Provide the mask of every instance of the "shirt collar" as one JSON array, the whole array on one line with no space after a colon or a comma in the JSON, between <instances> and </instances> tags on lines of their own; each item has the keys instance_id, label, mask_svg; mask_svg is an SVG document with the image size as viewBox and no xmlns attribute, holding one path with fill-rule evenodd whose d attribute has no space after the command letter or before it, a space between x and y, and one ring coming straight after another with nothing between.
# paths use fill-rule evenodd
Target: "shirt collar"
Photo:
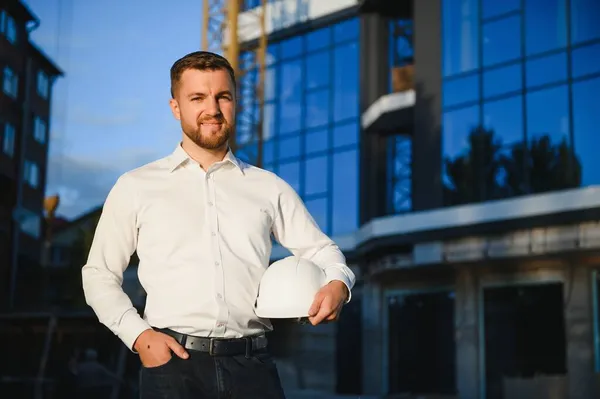
<instances>
[{"instance_id":1,"label":"shirt collar","mask_svg":"<svg viewBox=\"0 0 600 399\"><path fill-rule=\"evenodd\" d=\"M171 155L169 159L169 172L173 172L175 170L180 166L192 160L190 156L183 149L180 142ZM244 166L243 162L236 157L232 152L231 148L229 148L222 162L228 162L232 164L243 174L244 172Z\"/></svg>"}]
</instances>

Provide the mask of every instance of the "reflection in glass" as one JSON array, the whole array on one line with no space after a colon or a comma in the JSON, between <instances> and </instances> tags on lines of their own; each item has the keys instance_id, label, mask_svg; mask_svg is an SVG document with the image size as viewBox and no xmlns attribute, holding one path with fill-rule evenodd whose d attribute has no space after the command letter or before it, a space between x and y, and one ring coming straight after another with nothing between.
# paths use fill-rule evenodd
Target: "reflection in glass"
<instances>
[{"instance_id":1,"label":"reflection in glass","mask_svg":"<svg viewBox=\"0 0 600 399\"><path fill-rule=\"evenodd\" d=\"M357 122L352 122L352 123L340 125L335 126L333 132L333 144L334 148L338 148L344 146L358 144L359 138L359 127Z\"/></svg>"},{"instance_id":2,"label":"reflection in glass","mask_svg":"<svg viewBox=\"0 0 600 399\"><path fill-rule=\"evenodd\" d=\"M478 68L479 50L479 0L442 0L443 54L443 74L447 77L453 75L470 71Z\"/></svg>"},{"instance_id":3,"label":"reflection in glass","mask_svg":"<svg viewBox=\"0 0 600 399\"><path fill-rule=\"evenodd\" d=\"M333 27L334 32L334 39L336 43L344 41L353 40L358 40L359 30L359 18L353 18L348 20L341 22L337 24Z\"/></svg>"},{"instance_id":4,"label":"reflection in glass","mask_svg":"<svg viewBox=\"0 0 600 399\"><path fill-rule=\"evenodd\" d=\"M488 98L516 91L520 91L522 87L522 71L521 64L514 64L509 66L486 71L483 76L484 92L484 97Z\"/></svg>"},{"instance_id":5,"label":"reflection in glass","mask_svg":"<svg viewBox=\"0 0 600 399\"><path fill-rule=\"evenodd\" d=\"M358 228L358 198L359 194L358 190L359 172L358 150L352 150L343 152L335 153L333 157L333 173L332 177L333 193L332 198L333 202L332 211L332 234L336 235L350 233L354 231Z\"/></svg>"},{"instance_id":6,"label":"reflection in glass","mask_svg":"<svg viewBox=\"0 0 600 399\"><path fill-rule=\"evenodd\" d=\"M303 36L295 36L280 42L280 55L282 59L294 58L300 55L303 51L302 47L303 43Z\"/></svg>"},{"instance_id":7,"label":"reflection in glass","mask_svg":"<svg viewBox=\"0 0 600 399\"><path fill-rule=\"evenodd\" d=\"M504 99L485 103L483 107L484 123L485 128L495 132L499 140L501 146L513 145L523 141L524 137L523 128L523 118L522 97L521 95Z\"/></svg>"},{"instance_id":8,"label":"reflection in glass","mask_svg":"<svg viewBox=\"0 0 600 399\"><path fill-rule=\"evenodd\" d=\"M526 55L531 55L565 47L567 43L566 6L566 0L526 0L525 5L525 12L526 26L525 31L526 51Z\"/></svg>"},{"instance_id":9,"label":"reflection in glass","mask_svg":"<svg viewBox=\"0 0 600 399\"><path fill-rule=\"evenodd\" d=\"M300 156L300 142L301 144L300 136L296 135L292 135L294 136L289 136L285 138L280 138L278 149L279 147L278 155L278 159L281 160L285 159L296 158Z\"/></svg>"},{"instance_id":10,"label":"reflection in glass","mask_svg":"<svg viewBox=\"0 0 600 399\"><path fill-rule=\"evenodd\" d=\"M482 18L486 19L487 18L493 17L504 14L509 12L516 11L520 10L521 0L482 0Z\"/></svg>"},{"instance_id":11,"label":"reflection in glass","mask_svg":"<svg viewBox=\"0 0 600 399\"><path fill-rule=\"evenodd\" d=\"M567 80L567 56L565 51L560 53L551 55L540 58L531 59L526 62L526 75L527 85L529 88L563 81Z\"/></svg>"},{"instance_id":12,"label":"reflection in glass","mask_svg":"<svg viewBox=\"0 0 600 399\"><path fill-rule=\"evenodd\" d=\"M278 172L279 176L289 184L296 192L301 193L300 178L300 163L296 161L296 162L287 163L283 163L279 165Z\"/></svg>"},{"instance_id":13,"label":"reflection in glass","mask_svg":"<svg viewBox=\"0 0 600 399\"><path fill-rule=\"evenodd\" d=\"M328 220L328 200L325 196L325 198L320 198L308 200L306 202L306 206L309 212L321 230L325 231L329 231Z\"/></svg>"},{"instance_id":14,"label":"reflection in glass","mask_svg":"<svg viewBox=\"0 0 600 399\"><path fill-rule=\"evenodd\" d=\"M310 52L328 47L331 42L331 27L326 27L309 33L306 38L307 51Z\"/></svg>"},{"instance_id":15,"label":"reflection in glass","mask_svg":"<svg viewBox=\"0 0 600 399\"><path fill-rule=\"evenodd\" d=\"M521 57L521 41L517 39L521 37L521 15L517 15L486 23L483 26L482 36L483 46L483 65L488 66L517 59Z\"/></svg>"},{"instance_id":16,"label":"reflection in glass","mask_svg":"<svg viewBox=\"0 0 600 399\"><path fill-rule=\"evenodd\" d=\"M282 64L281 69L281 80L282 84L279 93L280 98L279 101L280 105L279 110L279 124L280 134L297 131L301 129L302 105L302 65L302 61L295 61Z\"/></svg>"},{"instance_id":17,"label":"reflection in glass","mask_svg":"<svg viewBox=\"0 0 600 399\"><path fill-rule=\"evenodd\" d=\"M542 136L548 136L555 145L565 140L569 144L569 118L568 95L568 88L565 84L561 86L540 91L530 92L527 95L527 140L538 139Z\"/></svg>"},{"instance_id":18,"label":"reflection in glass","mask_svg":"<svg viewBox=\"0 0 600 399\"><path fill-rule=\"evenodd\" d=\"M328 170L328 157L324 156L319 156L321 157L310 158L306 160L305 171L305 191L304 193L306 196L323 193L327 191L327 180L329 175Z\"/></svg>"},{"instance_id":19,"label":"reflection in glass","mask_svg":"<svg viewBox=\"0 0 600 399\"><path fill-rule=\"evenodd\" d=\"M317 129L319 130L310 131L305 134L305 142L306 154L308 155L319 152L326 151L329 145L329 138L327 129Z\"/></svg>"},{"instance_id":20,"label":"reflection in glass","mask_svg":"<svg viewBox=\"0 0 600 399\"><path fill-rule=\"evenodd\" d=\"M586 75L600 72L600 43L596 44L574 49L572 52L572 70L573 78L581 77Z\"/></svg>"},{"instance_id":21,"label":"reflection in glass","mask_svg":"<svg viewBox=\"0 0 600 399\"><path fill-rule=\"evenodd\" d=\"M600 114L597 107L592 106L592 104L598 104L598 93L600 93L600 78L578 82L573 84L574 151L582 166L582 185L589 185L600 184L599 150L600 148Z\"/></svg>"},{"instance_id":22,"label":"reflection in glass","mask_svg":"<svg viewBox=\"0 0 600 399\"><path fill-rule=\"evenodd\" d=\"M334 110L334 120L338 121L358 116L358 106L359 102L358 93L358 68L359 64L357 43L351 43L343 46L336 47L334 51Z\"/></svg>"},{"instance_id":23,"label":"reflection in glass","mask_svg":"<svg viewBox=\"0 0 600 399\"><path fill-rule=\"evenodd\" d=\"M329 89L314 91L307 93L306 98L306 106L305 127L308 128L320 127L328 123L330 111L329 107L330 103Z\"/></svg>"},{"instance_id":24,"label":"reflection in glass","mask_svg":"<svg viewBox=\"0 0 600 399\"><path fill-rule=\"evenodd\" d=\"M600 25L598 22L598 17L600 14L600 1L596 0L570 0L571 6L571 39L573 44L575 44L596 39L600 39Z\"/></svg>"},{"instance_id":25,"label":"reflection in glass","mask_svg":"<svg viewBox=\"0 0 600 399\"><path fill-rule=\"evenodd\" d=\"M454 106L479 100L480 80L478 75L472 75L450 80L446 80L443 85L443 107L449 107Z\"/></svg>"},{"instance_id":26,"label":"reflection in glass","mask_svg":"<svg viewBox=\"0 0 600 399\"><path fill-rule=\"evenodd\" d=\"M329 85L329 77L331 72L330 61L330 52L322 51L307 56L306 61L306 74L305 85L306 89L314 89Z\"/></svg>"}]
</instances>

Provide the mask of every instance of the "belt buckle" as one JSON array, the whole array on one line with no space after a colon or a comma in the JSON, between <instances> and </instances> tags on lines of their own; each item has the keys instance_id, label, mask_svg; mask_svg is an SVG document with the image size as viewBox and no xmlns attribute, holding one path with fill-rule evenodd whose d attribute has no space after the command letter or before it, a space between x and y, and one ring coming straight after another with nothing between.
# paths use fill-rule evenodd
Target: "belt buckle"
<instances>
[{"instance_id":1,"label":"belt buckle","mask_svg":"<svg viewBox=\"0 0 600 399\"><path fill-rule=\"evenodd\" d=\"M209 354L210 356L214 356L214 342L215 342L214 338L210 338L209 341Z\"/></svg>"}]
</instances>

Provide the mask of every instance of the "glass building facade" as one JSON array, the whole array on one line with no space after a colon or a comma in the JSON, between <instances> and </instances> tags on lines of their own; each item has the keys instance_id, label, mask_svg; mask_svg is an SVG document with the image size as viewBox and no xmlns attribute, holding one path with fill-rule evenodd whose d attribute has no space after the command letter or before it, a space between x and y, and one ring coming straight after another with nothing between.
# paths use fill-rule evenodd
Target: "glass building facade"
<instances>
[{"instance_id":1,"label":"glass building facade","mask_svg":"<svg viewBox=\"0 0 600 399\"><path fill-rule=\"evenodd\" d=\"M596 98L600 90L600 27L596 22L600 9L600 2L592 0L442 0L442 70L443 76L442 103L444 203L450 205L483 201L591 185L600 183L600 171L597 160L597 149L600 142L600 114Z\"/></svg>"},{"instance_id":2,"label":"glass building facade","mask_svg":"<svg viewBox=\"0 0 600 399\"><path fill-rule=\"evenodd\" d=\"M329 235L340 235L351 233L358 228L359 140L359 18L352 18L325 27L269 44L265 82L265 103L264 110L262 167L277 174L286 181L296 190L319 225ZM243 126L253 126L238 120L238 156L255 165L258 145L250 131L244 131ZM245 86L256 84L257 72L253 71L241 77L240 85L243 92ZM251 62L252 53L245 53L242 62ZM250 104L244 104L248 108L258 106Z\"/></svg>"}]
</instances>

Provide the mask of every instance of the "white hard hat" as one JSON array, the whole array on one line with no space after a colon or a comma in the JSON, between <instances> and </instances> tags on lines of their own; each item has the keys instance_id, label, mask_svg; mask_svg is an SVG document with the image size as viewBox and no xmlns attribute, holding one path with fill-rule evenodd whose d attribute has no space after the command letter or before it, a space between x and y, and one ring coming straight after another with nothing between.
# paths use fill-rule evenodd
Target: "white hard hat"
<instances>
[{"instance_id":1,"label":"white hard hat","mask_svg":"<svg viewBox=\"0 0 600 399\"><path fill-rule=\"evenodd\" d=\"M263 275L259 287L255 310L256 315L262 318L303 318L308 317L308 312L318 291L325 283L325 275L324 270L311 261L300 257L290 256L275 262L269 266Z\"/></svg>"}]
</instances>

